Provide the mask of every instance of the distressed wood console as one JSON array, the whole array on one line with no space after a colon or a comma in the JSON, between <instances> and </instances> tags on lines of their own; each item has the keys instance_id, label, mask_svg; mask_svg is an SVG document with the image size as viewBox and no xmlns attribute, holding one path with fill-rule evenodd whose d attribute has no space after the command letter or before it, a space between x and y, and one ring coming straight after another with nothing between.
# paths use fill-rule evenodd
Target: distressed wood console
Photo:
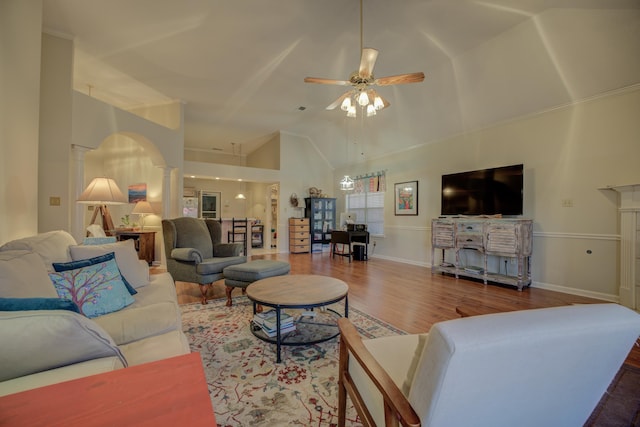
<instances>
[{"instance_id":1,"label":"distressed wood console","mask_svg":"<svg viewBox=\"0 0 640 427\"><path fill-rule=\"evenodd\" d=\"M532 250L532 220L520 219L448 218L432 219L432 273L438 272L452 274L457 278L461 276L480 279L486 284L490 282L511 285L517 287L519 291L531 284L530 258ZM436 254L441 251L441 257Z\"/></svg>"}]
</instances>

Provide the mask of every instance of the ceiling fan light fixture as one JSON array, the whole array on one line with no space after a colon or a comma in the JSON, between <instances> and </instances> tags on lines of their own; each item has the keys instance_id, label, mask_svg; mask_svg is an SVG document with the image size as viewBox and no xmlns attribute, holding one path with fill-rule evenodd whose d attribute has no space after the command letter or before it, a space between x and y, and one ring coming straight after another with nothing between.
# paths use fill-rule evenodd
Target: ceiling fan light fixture
<instances>
[{"instance_id":1,"label":"ceiling fan light fixture","mask_svg":"<svg viewBox=\"0 0 640 427\"><path fill-rule=\"evenodd\" d=\"M367 117L375 116L377 113L377 111L373 104L369 104L367 107Z\"/></svg>"},{"instance_id":2,"label":"ceiling fan light fixture","mask_svg":"<svg viewBox=\"0 0 640 427\"><path fill-rule=\"evenodd\" d=\"M358 98L357 100L359 105L363 107L368 105L369 103L369 98L366 92L362 91L358 96Z\"/></svg>"},{"instance_id":3,"label":"ceiling fan light fixture","mask_svg":"<svg viewBox=\"0 0 640 427\"><path fill-rule=\"evenodd\" d=\"M346 96L341 105L341 109L344 111L348 111L351 106L352 106L351 102L351 98L350 96Z\"/></svg>"},{"instance_id":4,"label":"ceiling fan light fixture","mask_svg":"<svg viewBox=\"0 0 640 427\"><path fill-rule=\"evenodd\" d=\"M392 85L423 82L424 78L424 72L411 73L375 78L373 72L378 55L377 49L363 47L363 0L360 0L360 45L361 55L359 68L351 74L348 80L341 80L312 77L305 77L304 82L309 83L351 86L350 90L342 95L325 109L332 110L340 106L342 110L347 112L347 117L356 117L356 112L352 109L356 103L363 108L373 104L375 111L381 110L391 105L376 93L370 86L388 86ZM372 116L376 113L368 113L367 116Z\"/></svg>"},{"instance_id":5,"label":"ceiling fan light fixture","mask_svg":"<svg viewBox=\"0 0 640 427\"><path fill-rule=\"evenodd\" d=\"M383 102L381 97L377 95L376 95L374 99L374 101L373 106L374 106L376 110L381 110L383 107L384 109L384 102Z\"/></svg>"}]
</instances>

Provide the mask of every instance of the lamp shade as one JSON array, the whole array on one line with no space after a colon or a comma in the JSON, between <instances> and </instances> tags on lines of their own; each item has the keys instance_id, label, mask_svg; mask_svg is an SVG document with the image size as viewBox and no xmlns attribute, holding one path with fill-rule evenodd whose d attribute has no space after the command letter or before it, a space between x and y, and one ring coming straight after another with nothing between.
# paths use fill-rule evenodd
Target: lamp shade
<instances>
[{"instance_id":1,"label":"lamp shade","mask_svg":"<svg viewBox=\"0 0 640 427\"><path fill-rule=\"evenodd\" d=\"M153 214L155 213L151 205L148 201L141 201L137 202L132 211L133 214Z\"/></svg>"},{"instance_id":2,"label":"lamp shade","mask_svg":"<svg viewBox=\"0 0 640 427\"><path fill-rule=\"evenodd\" d=\"M123 204L129 202L123 194L113 179L103 177L93 178L91 182L78 198L76 202L94 204Z\"/></svg>"}]
</instances>

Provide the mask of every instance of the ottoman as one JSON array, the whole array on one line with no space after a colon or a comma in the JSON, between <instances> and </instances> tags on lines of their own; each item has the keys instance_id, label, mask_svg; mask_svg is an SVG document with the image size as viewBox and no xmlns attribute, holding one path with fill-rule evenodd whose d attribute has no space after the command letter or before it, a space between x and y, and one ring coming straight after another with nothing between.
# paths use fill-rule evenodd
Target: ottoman
<instances>
[{"instance_id":1,"label":"ottoman","mask_svg":"<svg viewBox=\"0 0 640 427\"><path fill-rule=\"evenodd\" d=\"M232 265L224 268L223 273L225 281L227 301L226 306L232 306L231 293L234 287L238 287L243 289L243 293L248 285L258 280L270 277L285 275L289 273L290 269L290 265L288 262L272 260L255 260L240 264Z\"/></svg>"}]
</instances>

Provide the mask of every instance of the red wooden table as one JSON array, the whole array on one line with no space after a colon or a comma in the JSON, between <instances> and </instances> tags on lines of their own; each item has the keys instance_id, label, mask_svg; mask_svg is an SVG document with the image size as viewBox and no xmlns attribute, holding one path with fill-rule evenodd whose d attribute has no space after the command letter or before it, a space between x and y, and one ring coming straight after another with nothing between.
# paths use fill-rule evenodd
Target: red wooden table
<instances>
[{"instance_id":1,"label":"red wooden table","mask_svg":"<svg viewBox=\"0 0 640 427\"><path fill-rule=\"evenodd\" d=\"M217 426L199 353L189 354L91 376L0 397L0 426L154 426Z\"/></svg>"}]
</instances>

